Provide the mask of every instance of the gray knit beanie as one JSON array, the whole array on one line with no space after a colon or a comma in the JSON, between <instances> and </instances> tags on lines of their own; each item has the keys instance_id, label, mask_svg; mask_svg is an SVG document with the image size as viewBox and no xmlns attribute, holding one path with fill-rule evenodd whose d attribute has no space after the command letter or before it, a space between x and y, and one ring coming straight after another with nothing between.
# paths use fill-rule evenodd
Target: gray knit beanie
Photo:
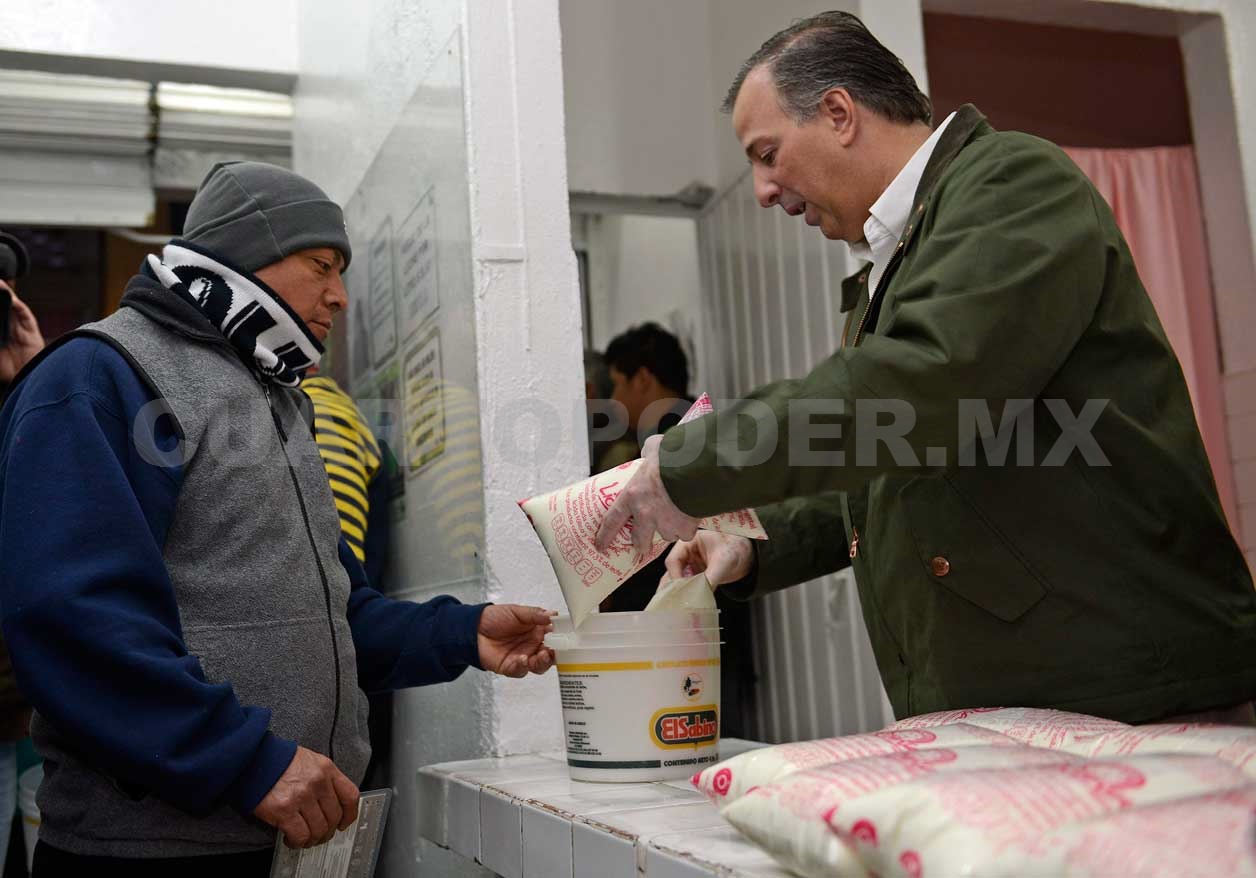
<instances>
[{"instance_id":1,"label":"gray knit beanie","mask_svg":"<svg viewBox=\"0 0 1256 878\"><path fill-rule=\"evenodd\" d=\"M248 272L253 272L301 250L319 247L331 247L341 251L347 269L352 254L342 211L319 187L296 173L271 164L243 161L216 164L203 181L190 206L184 225L183 239L206 249Z\"/></svg>"}]
</instances>

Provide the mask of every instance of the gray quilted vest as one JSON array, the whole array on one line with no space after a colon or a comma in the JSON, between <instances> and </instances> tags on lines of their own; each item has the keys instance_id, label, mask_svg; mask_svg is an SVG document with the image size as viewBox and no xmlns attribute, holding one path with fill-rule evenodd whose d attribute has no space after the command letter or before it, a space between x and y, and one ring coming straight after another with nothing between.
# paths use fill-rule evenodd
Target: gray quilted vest
<instances>
[{"instance_id":1,"label":"gray quilted vest","mask_svg":"<svg viewBox=\"0 0 1256 878\"><path fill-rule=\"evenodd\" d=\"M270 708L272 733L329 756L352 781L361 783L369 756L366 695L358 689L356 659L346 612L350 583L337 554L340 526L325 470L300 407L300 392L271 385L269 395L227 344L207 344L164 318L159 322L128 306L84 330L105 336L124 351L161 394L182 431L182 484L163 552L177 602L186 647L198 659L209 683L228 682L242 705ZM64 735L37 714L31 727L38 749L53 763L38 793L42 841L78 854L123 857L191 856L253 850L274 844L275 830L224 805L205 817L195 817L151 796L116 783L84 758L72 735ZM142 277L131 283L154 285Z\"/></svg>"}]
</instances>

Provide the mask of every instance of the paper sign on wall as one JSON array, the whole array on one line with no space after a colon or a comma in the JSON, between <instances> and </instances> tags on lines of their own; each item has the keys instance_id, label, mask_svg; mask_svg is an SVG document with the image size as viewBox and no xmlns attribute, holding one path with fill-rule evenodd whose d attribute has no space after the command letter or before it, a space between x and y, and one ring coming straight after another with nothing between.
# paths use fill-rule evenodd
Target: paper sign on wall
<instances>
[{"instance_id":1,"label":"paper sign on wall","mask_svg":"<svg viewBox=\"0 0 1256 878\"><path fill-rule=\"evenodd\" d=\"M434 313L439 306L438 274L437 270L436 215L434 199L435 187L429 187L400 228L397 241L400 316L408 334Z\"/></svg>"},{"instance_id":2,"label":"paper sign on wall","mask_svg":"<svg viewBox=\"0 0 1256 878\"><path fill-rule=\"evenodd\" d=\"M392 249L392 221L389 217L381 225L370 244L369 263L369 282L371 338L375 365L380 366L396 351L397 337L396 305Z\"/></svg>"}]
</instances>

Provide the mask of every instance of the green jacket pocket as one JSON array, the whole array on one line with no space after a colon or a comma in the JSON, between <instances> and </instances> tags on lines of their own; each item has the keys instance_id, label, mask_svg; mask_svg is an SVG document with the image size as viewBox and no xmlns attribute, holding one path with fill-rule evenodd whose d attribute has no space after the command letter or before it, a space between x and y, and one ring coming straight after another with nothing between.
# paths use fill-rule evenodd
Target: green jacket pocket
<instances>
[{"instance_id":1,"label":"green jacket pocket","mask_svg":"<svg viewBox=\"0 0 1256 878\"><path fill-rule=\"evenodd\" d=\"M1005 622L1015 622L1041 601L1049 590L1048 584L1025 560L991 518L960 492L949 475L938 478L920 479L905 493L906 507L914 539L914 547L925 574L932 582Z\"/></svg>"}]
</instances>

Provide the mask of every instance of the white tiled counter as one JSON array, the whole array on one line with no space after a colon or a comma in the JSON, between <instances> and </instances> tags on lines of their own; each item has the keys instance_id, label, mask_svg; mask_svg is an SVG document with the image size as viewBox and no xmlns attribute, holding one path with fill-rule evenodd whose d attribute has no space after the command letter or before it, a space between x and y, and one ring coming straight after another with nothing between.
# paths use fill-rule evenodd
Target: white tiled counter
<instances>
[{"instance_id":1,"label":"white tiled counter","mask_svg":"<svg viewBox=\"0 0 1256 878\"><path fill-rule=\"evenodd\" d=\"M419 832L425 838L477 862L505 878L695 878L702 876L737 876L741 878L791 878L768 855L738 835L687 779L660 783L612 784L571 781L562 753L443 763L419 771ZM722 759L762 745L730 738L720 743Z\"/></svg>"}]
</instances>

